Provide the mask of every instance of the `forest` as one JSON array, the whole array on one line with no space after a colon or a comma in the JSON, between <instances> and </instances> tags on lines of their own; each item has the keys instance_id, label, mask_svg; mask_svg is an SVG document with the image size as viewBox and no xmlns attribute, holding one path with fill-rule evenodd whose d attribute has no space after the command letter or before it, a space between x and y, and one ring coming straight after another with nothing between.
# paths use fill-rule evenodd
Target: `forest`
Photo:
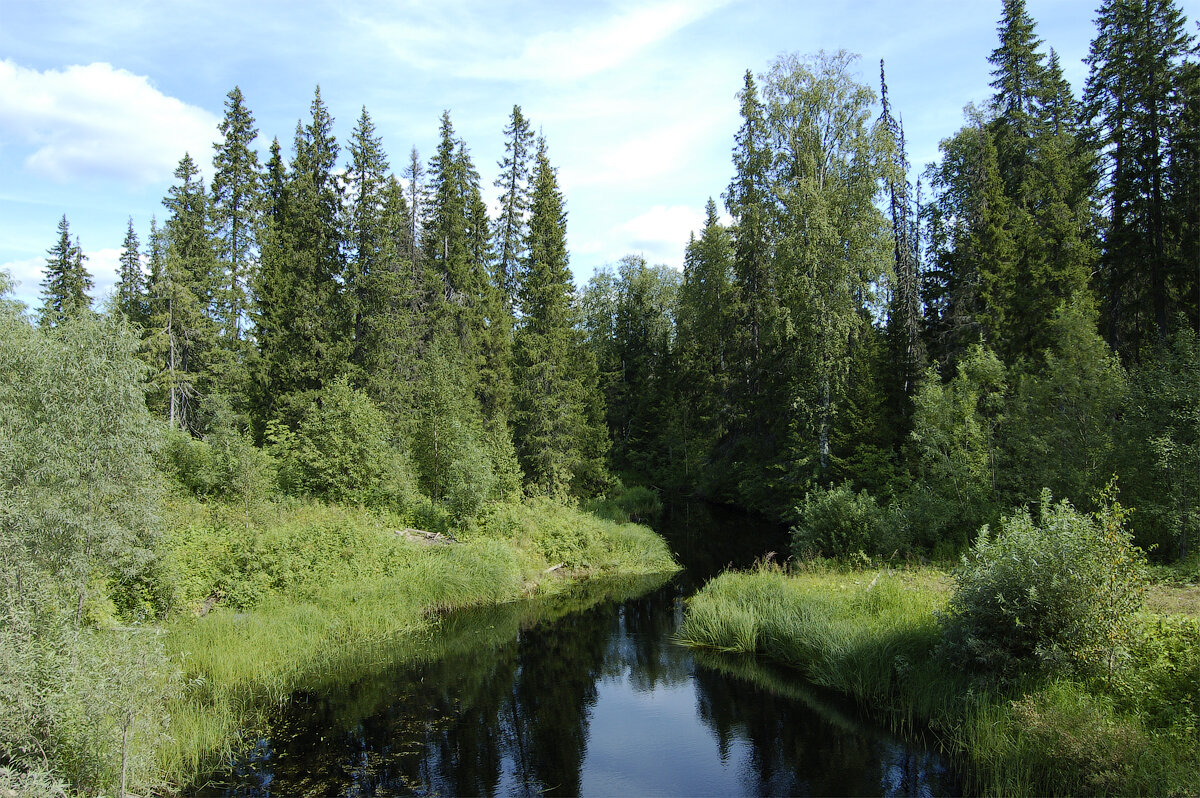
<instances>
[{"instance_id":1,"label":"forest","mask_svg":"<svg viewBox=\"0 0 1200 798\"><path fill-rule=\"evenodd\" d=\"M1196 35L1173 0L1105 0L1097 13L1085 85L1073 88L1020 0L1005 0L991 62L993 95L940 143L941 159L920 169L908 162L901 110L890 105L884 63L868 81L857 57L842 51L780 56L761 74L745 72L729 185L716 187L679 271L631 254L576 287L567 246L567 206L548 143L516 104L503 131L506 153L496 169L497 211L484 203L481 174L446 111L432 157L389 158L366 107L341 145L319 88L286 149L276 137L260 162L255 119L239 88L226 95L207 186L192 153L181 157L158 221L140 236L130 219L115 296L97 309L85 252L64 214L48 249L40 309L0 300L0 785L33 794L170 791L229 741L248 696L287 694L294 651L320 648L307 637L219 678L220 635L194 618L217 607L282 614L302 598L332 615L346 610L352 585L380 596L408 579L413 629L426 608L507 600L551 587L550 571L645 573L675 568L665 546L637 524L665 502L691 498L738 506L792 527L796 559L863 563L951 561L1031 506L1121 516L1134 544L1156 563L1194 565L1200 530L1200 60ZM386 527L463 540L431 567L369 531ZM358 628L384 635L402 622L362 617ZM187 712L216 702L228 712L218 723ZM306 624L336 643L338 624L296 621L297 636Z\"/></svg>"}]
</instances>

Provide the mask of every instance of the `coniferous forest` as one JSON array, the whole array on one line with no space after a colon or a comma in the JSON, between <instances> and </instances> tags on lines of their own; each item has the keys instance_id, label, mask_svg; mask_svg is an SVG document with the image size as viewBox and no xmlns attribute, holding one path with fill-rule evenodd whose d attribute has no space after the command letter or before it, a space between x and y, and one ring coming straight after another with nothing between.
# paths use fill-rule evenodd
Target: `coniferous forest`
<instances>
[{"instance_id":1,"label":"coniferous forest","mask_svg":"<svg viewBox=\"0 0 1200 798\"><path fill-rule=\"evenodd\" d=\"M889 102L886 70L843 51L783 56L743 80L729 185L715 187L679 271L631 254L576 287L567 246L568 207L547 141L516 104L503 131L504 159L490 170L500 201L489 211L480 168L444 112L434 153L388 153L366 108L342 143L318 88L292 135L259 154L251 99L230 90L211 153L185 153L150 230L127 226L116 295L97 309L85 251L65 215L49 241L40 309L0 305L0 701L0 783L21 791L103 793L175 789L229 738L251 696L286 695L309 665L284 647L234 673L212 640L241 633L199 624L199 615L311 604L332 616L351 602L348 584L382 595L404 581L414 629L430 608L509 600L541 588L563 563L576 574L669 570L670 554L632 525L662 502L699 499L741 507L792 527L796 557L861 562L950 561L1029 506L1117 514L1150 561L1194 567L1200 522L1200 34L1172 0L1105 0L1097 11L1085 85L1072 86L1021 0L1005 0L990 61L993 95L941 141L939 162L910 164L900 109ZM462 540L432 564L386 547L368 528ZM335 645L344 627L306 617L295 624ZM356 617L346 628L380 630L382 621ZM128 631L170 626L165 638ZM1195 715L1177 733L1196 738ZM207 186L197 162L213 163Z\"/></svg>"}]
</instances>

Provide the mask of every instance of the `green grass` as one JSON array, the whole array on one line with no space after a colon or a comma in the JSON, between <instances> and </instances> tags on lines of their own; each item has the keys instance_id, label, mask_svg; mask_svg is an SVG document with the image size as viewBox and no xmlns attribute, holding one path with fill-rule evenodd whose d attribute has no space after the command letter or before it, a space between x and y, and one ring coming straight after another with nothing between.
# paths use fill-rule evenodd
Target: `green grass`
<instances>
[{"instance_id":1,"label":"green grass","mask_svg":"<svg viewBox=\"0 0 1200 798\"><path fill-rule=\"evenodd\" d=\"M947 602L951 585L946 573L924 568L888 574L839 570L812 570L790 574L772 566L750 572L721 574L690 600L680 637L691 645L716 651L757 654L799 671L811 683L843 693L903 729L930 729L965 765L969 791L1001 795L1048 794L1128 794L1195 795L1200 787L1200 623L1187 617L1145 614L1115 680L1055 678L1034 674L1010 684L973 680L940 658L941 629L936 614Z\"/></svg>"},{"instance_id":2,"label":"green grass","mask_svg":"<svg viewBox=\"0 0 1200 798\"><path fill-rule=\"evenodd\" d=\"M162 784L181 785L229 755L244 733L257 727L262 710L304 686L402 662L433 659L445 654L445 641L433 633L443 610L501 603L529 596L569 595L581 580L671 573L678 568L663 540L644 526L611 522L550 501L497 504L465 529L455 531L456 544L428 545L403 539L404 519L390 514L314 503L294 503L258 509L253 519L237 508L184 500L169 506L170 531L163 538L160 578L174 612L163 637L166 655L179 666L179 688L166 697L170 736L156 747ZM198 618L207 603L212 610Z\"/></svg>"}]
</instances>

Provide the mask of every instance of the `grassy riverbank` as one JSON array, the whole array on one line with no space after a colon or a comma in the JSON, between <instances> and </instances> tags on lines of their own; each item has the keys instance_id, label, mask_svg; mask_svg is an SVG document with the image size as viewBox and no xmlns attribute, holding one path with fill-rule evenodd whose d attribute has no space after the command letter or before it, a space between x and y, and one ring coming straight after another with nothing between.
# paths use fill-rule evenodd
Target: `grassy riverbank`
<instances>
[{"instance_id":1,"label":"grassy riverbank","mask_svg":"<svg viewBox=\"0 0 1200 798\"><path fill-rule=\"evenodd\" d=\"M159 766L172 783L184 781L231 745L257 705L285 698L300 685L344 669L347 658L387 664L436 655L436 647L424 643L439 611L559 592L580 578L669 572L677 568L663 540L644 526L611 522L549 501L498 504L456 535L457 543L423 543L404 538L401 520L384 514L310 504L274 509L271 518L247 532L234 511L191 505L183 509L168 546L167 566L175 582L178 604L195 609L217 595L221 601L204 618L185 615L172 622L166 641L167 654L182 663L185 688L170 703L172 739L160 749Z\"/></svg>"},{"instance_id":2,"label":"grassy riverbank","mask_svg":"<svg viewBox=\"0 0 1200 798\"><path fill-rule=\"evenodd\" d=\"M930 728L966 765L969 791L990 794L1134 794L1189 795L1200 792L1200 612L1193 606L1192 615L1141 613L1134 638L1114 677L1068 678L1031 673L1012 682L983 682L946 663L941 653L942 629L936 613L948 603L952 583L946 571L919 568L890 574L816 568L790 573L771 566L751 572L722 574L691 599L681 636L692 645L712 650L759 654L800 671L809 682L853 696L865 709L885 715L896 725L913 729ZM1172 606L1172 596L1188 587L1167 587L1151 590L1151 606Z\"/></svg>"},{"instance_id":3,"label":"grassy riverbank","mask_svg":"<svg viewBox=\"0 0 1200 798\"><path fill-rule=\"evenodd\" d=\"M70 752L52 772L86 793L119 793L121 784L136 794L171 793L226 756L266 708L304 686L358 672L439 657L446 645L436 634L442 610L571 592L582 581L668 573L678 568L663 540L644 526L607 520L548 500L497 503L468 524L429 541L407 529L406 518L385 512L296 501L247 508L178 498L165 505L154 573L141 590L148 618L166 618L129 626L130 608L96 604L86 609L94 622L71 642L72 659L47 687L45 710L55 713L58 749ZM46 772L33 767L27 775L0 771L0 793L61 795Z\"/></svg>"}]
</instances>

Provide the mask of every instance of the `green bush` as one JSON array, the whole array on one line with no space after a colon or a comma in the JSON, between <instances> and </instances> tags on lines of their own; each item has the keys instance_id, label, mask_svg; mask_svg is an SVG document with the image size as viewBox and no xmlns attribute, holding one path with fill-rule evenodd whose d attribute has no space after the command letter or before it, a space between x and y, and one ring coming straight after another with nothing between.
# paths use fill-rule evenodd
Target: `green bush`
<instances>
[{"instance_id":1,"label":"green bush","mask_svg":"<svg viewBox=\"0 0 1200 798\"><path fill-rule=\"evenodd\" d=\"M821 556L845 560L861 554L873 555L883 553L880 546L885 530L885 517L875 500L865 490L855 495L849 483L829 489L818 489L810 492L795 510L796 522L791 531L793 556L800 558Z\"/></svg>"},{"instance_id":2,"label":"green bush","mask_svg":"<svg viewBox=\"0 0 1200 798\"><path fill-rule=\"evenodd\" d=\"M947 651L952 657L982 671L1007 675L1034 666L1086 670L1105 663L1111 675L1115 655L1127 644L1144 594L1144 556L1122 524L1127 513L1109 495L1094 516L1078 512L1066 500L1053 504L1048 490L1042 492L1039 520L1035 521L1026 507L1002 520L1000 533L991 536L985 526L956 574L956 588L945 617Z\"/></svg>"},{"instance_id":3,"label":"green bush","mask_svg":"<svg viewBox=\"0 0 1200 798\"><path fill-rule=\"evenodd\" d=\"M387 437L391 426L382 413L364 393L351 387L345 378L340 378L324 388L304 413L296 431L276 422L269 422L267 429L269 448L278 461L281 487L287 492L316 496L331 501L401 509L415 502L417 494L407 457Z\"/></svg>"}]
</instances>

